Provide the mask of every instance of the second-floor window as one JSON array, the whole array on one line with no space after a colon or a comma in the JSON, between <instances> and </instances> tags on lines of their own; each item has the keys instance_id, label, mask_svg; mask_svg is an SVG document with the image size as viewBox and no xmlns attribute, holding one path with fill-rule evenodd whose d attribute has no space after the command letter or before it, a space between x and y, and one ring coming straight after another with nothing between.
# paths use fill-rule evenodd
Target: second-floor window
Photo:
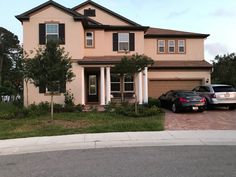
<instances>
[{"instance_id":1,"label":"second-floor window","mask_svg":"<svg viewBox=\"0 0 236 177\"><path fill-rule=\"evenodd\" d=\"M178 53L185 53L185 41L183 40L178 40Z\"/></svg>"},{"instance_id":2,"label":"second-floor window","mask_svg":"<svg viewBox=\"0 0 236 177\"><path fill-rule=\"evenodd\" d=\"M49 41L49 40L58 41L59 39L59 25L57 24L46 24L46 40Z\"/></svg>"},{"instance_id":3,"label":"second-floor window","mask_svg":"<svg viewBox=\"0 0 236 177\"><path fill-rule=\"evenodd\" d=\"M158 53L165 53L165 40L158 40Z\"/></svg>"},{"instance_id":4,"label":"second-floor window","mask_svg":"<svg viewBox=\"0 0 236 177\"><path fill-rule=\"evenodd\" d=\"M112 49L113 47L113 51L122 52L131 51L135 51L135 33L129 32L131 33L113 33L112 42L113 44Z\"/></svg>"},{"instance_id":5,"label":"second-floor window","mask_svg":"<svg viewBox=\"0 0 236 177\"><path fill-rule=\"evenodd\" d=\"M39 45L44 45L46 44L48 40L55 40L59 41L59 43L64 45L66 40L65 39L65 24L61 23L40 23L39 26Z\"/></svg>"},{"instance_id":6,"label":"second-floor window","mask_svg":"<svg viewBox=\"0 0 236 177\"><path fill-rule=\"evenodd\" d=\"M168 40L168 52L171 53L175 53L175 40Z\"/></svg>"},{"instance_id":7,"label":"second-floor window","mask_svg":"<svg viewBox=\"0 0 236 177\"><path fill-rule=\"evenodd\" d=\"M118 33L118 50L121 51L129 51L129 33Z\"/></svg>"},{"instance_id":8,"label":"second-floor window","mask_svg":"<svg viewBox=\"0 0 236 177\"><path fill-rule=\"evenodd\" d=\"M86 40L86 44L85 44L87 48L94 47L94 32L86 32L85 36Z\"/></svg>"}]
</instances>

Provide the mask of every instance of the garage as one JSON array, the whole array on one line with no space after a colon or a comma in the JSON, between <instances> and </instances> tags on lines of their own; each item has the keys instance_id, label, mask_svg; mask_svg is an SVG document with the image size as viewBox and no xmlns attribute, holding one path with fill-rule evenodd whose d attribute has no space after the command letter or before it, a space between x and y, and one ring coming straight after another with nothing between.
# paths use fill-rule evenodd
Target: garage
<instances>
[{"instance_id":1,"label":"garage","mask_svg":"<svg viewBox=\"0 0 236 177\"><path fill-rule=\"evenodd\" d=\"M161 94L165 93L170 90L191 90L195 87L202 84L202 80L201 79L189 80L169 80L171 79L167 80L149 79L149 86L148 90L149 94L149 97L158 98Z\"/></svg>"}]
</instances>

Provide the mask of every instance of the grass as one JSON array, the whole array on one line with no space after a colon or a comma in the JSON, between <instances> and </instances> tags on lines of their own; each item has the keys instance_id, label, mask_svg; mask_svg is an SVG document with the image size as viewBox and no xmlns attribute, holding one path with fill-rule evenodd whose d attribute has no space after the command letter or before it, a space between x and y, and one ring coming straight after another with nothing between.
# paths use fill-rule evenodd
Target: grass
<instances>
[{"instance_id":1,"label":"grass","mask_svg":"<svg viewBox=\"0 0 236 177\"><path fill-rule=\"evenodd\" d=\"M55 114L54 119L54 123L50 122L50 115L39 116L35 116L27 118L6 120L4 119L0 120L0 139L20 138L27 137L44 136L61 135L81 133L91 133L114 132L137 131L160 131L164 129L164 115L162 114L150 117L141 117L137 118L127 117L111 113L95 112L83 112L79 113L61 113Z\"/></svg>"}]
</instances>

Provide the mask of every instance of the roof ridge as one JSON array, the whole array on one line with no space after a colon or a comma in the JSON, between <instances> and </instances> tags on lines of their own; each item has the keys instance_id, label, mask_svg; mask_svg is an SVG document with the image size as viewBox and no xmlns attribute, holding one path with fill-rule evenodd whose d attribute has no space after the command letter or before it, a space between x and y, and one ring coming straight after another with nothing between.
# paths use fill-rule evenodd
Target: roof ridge
<instances>
[{"instance_id":1,"label":"roof ridge","mask_svg":"<svg viewBox=\"0 0 236 177\"><path fill-rule=\"evenodd\" d=\"M194 34L202 34L204 33L199 33L187 31L177 30L166 28L160 28L154 27L150 27L150 29L164 30L171 31L180 32Z\"/></svg>"},{"instance_id":2,"label":"roof ridge","mask_svg":"<svg viewBox=\"0 0 236 177\"><path fill-rule=\"evenodd\" d=\"M195 38L206 38L210 35L209 34L197 33L184 31L169 29L159 28L152 27L148 28L148 29L145 34L145 38L149 38L164 37L178 37Z\"/></svg>"},{"instance_id":3,"label":"roof ridge","mask_svg":"<svg viewBox=\"0 0 236 177\"><path fill-rule=\"evenodd\" d=\"M82 7L88 4L91 4L99 8L108 13L109 13L114 16L135 26L141 26L141 25L121 15L101 5L91 0L88 0L84 2L72 8L70 8L74 11L81 7Z\"/></svg>"}]
</instances>

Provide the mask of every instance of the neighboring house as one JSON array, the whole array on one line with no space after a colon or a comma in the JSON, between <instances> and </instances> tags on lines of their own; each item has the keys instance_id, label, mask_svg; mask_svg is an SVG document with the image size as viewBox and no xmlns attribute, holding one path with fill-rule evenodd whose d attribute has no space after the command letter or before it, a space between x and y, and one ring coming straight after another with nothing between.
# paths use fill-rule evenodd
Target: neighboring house
<instances>
[{"instance_id":1,"label":"neighboring house","mask_svg":"<svg viewBox=\"0 0 236 177\"><path fill-rule=\"evenodd\" d=\"M29 51L45 44L48 38L53 39L60 39L61 47L62 45L72 58L73 66L73 71L76 76L72 82L67 84L67 91L69 88L74 95L76 104L84 104L95 103L103 105L107 104L114 98L119 98L121 87L123 87L125 92L125 97L132 97L134 92L134 82L136 83L138 99L140 104L148 101L148 97L157 97L168 90L173 89L191 89L198 85L210 83L210 77L212 66L204 60L204 40L210 35L155 28L142 26L100 5L89 0L71 9L65 7L53 1L49 1L22 14L15 17L22 22L23 28L23 36L24 50ZM124 80L124 85L121 85L120 80L112 71L112 66L120 61L123 55L129 56L136 53L144 54L155 60L155 64L139 74L136 80L134 81L132 77L126 76ZM50 97L40 89L31 84L29 86L29 103L38 103L44 101L49 101ZM55 97L55 102L60 103L64 103L64 97L62 94Z\"/></svg>"}]
</instances>

